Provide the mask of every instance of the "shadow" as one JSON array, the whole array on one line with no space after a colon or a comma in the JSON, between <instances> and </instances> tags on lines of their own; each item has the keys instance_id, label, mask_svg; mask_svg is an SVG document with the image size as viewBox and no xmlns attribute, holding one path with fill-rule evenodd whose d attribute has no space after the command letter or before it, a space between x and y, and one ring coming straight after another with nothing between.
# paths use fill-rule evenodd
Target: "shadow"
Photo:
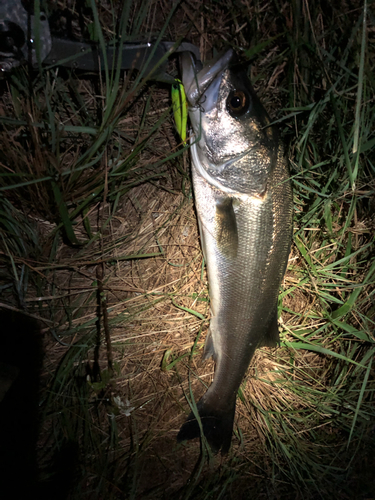
<instances>
[{"instance_id":1,"label":"shadow","mask_svg":"<svg viewBox=\"0 0 375 500\"><path fill-rule=\"evenodd\" d=\"M31 492L35 491L37 480L37 465L36 446L38 434L38 396L43 355L42 340L40 330L36 321L21 313L0 308L0 497L5 498L31 498Z\"/></svg>"}]
</instances>

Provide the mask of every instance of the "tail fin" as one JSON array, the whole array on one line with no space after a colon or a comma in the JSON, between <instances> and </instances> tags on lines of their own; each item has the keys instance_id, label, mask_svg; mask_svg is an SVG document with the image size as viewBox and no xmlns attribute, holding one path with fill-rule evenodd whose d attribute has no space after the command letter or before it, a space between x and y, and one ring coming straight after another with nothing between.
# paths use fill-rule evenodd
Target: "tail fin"
<instances>
[{"instance_id":1,"label":"tail fin","mask_svg":"<svg viewBox=\"0 0 375 500\"><path fill-rule=\"evenodd\" d=\"M203 430L204 435L214 453L221 451L222 455L228 453L231 443L235 411L236 401L228 405L228 409L223 411L214 408L214 406L209 404L203 398L198 402L197 406ZM201 433L198 422L193 413L190 413L188 419L182 426L177 437L178 442L195 438L200 437Z\"/></svg>"}]
</instances>

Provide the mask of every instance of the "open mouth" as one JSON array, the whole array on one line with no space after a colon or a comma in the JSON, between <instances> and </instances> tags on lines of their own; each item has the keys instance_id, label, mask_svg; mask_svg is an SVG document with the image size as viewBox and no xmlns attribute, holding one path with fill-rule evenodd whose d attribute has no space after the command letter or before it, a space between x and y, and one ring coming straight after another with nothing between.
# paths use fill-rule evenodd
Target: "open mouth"
<instances>
[{"instance_id":1,"label":"open mouth","mask_svg":"<svg viewBox=\"0 0 375 500\"><path fill-rule=\"evenodd\" d=\"M217 95L221 80L221 77L225 69L227 69L233 57L234 53L232 48L208 63L200 70L195 63L194 58L191 53L183 53L181 58L182 72L182 78L188 102L192 106L204 105L199 101L206 92L206 99L204 103L205 110L212 109L212 105L217 99ZM207 91L210 86L210 92Z\"/></svg>"}]
</instances>

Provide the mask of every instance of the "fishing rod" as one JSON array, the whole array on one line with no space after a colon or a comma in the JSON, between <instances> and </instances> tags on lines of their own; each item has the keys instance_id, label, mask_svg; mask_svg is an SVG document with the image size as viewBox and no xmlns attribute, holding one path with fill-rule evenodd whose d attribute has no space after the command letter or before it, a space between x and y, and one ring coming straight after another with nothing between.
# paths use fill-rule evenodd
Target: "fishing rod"
<instances>
[{"instance_id":1,"label":"fishing rod","mask_svg":"<svg viewBox=\"0 0 375 500\"><path fill-rule=\"evenodd\" d=\"M73 69L96 73L105 69L105 63L110 69L115 64L120 64L120 70L139 70L150 79L172 84L177 80L167 72L168 57L175 53L190 52L199 63L201 54L196 46L187 42L159 41L151 38L129 43L120 40L115 43L111 43L102 48L100 44L85 40L78 40L69 32L61 33L57 36L51 33L50 20L40 8L40 2L27 2L27 0L0 0L0 75L5 76L17 67L28 62L35 70L40 66L62 66Z\"/></svg>"}]
</instances>

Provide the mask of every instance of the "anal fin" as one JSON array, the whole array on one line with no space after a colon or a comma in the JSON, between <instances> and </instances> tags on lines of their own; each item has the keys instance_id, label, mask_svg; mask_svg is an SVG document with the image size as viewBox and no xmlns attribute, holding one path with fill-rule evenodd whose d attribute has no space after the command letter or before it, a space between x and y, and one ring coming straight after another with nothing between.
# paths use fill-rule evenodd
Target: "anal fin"
<instances>
[{"instance_id":1,"label":"anal fin","mask_svg":"<svg viewBox=\"0 0 375 500\"><path fill-rule=\"evenodd\" d=\"M212 334L211 329L209 329L206 337L204 349L204 354L203 356L205 360L211 358L209 357L213 357L214 361L216 361L216 356Z\"/></svg>"}]
</instances>

